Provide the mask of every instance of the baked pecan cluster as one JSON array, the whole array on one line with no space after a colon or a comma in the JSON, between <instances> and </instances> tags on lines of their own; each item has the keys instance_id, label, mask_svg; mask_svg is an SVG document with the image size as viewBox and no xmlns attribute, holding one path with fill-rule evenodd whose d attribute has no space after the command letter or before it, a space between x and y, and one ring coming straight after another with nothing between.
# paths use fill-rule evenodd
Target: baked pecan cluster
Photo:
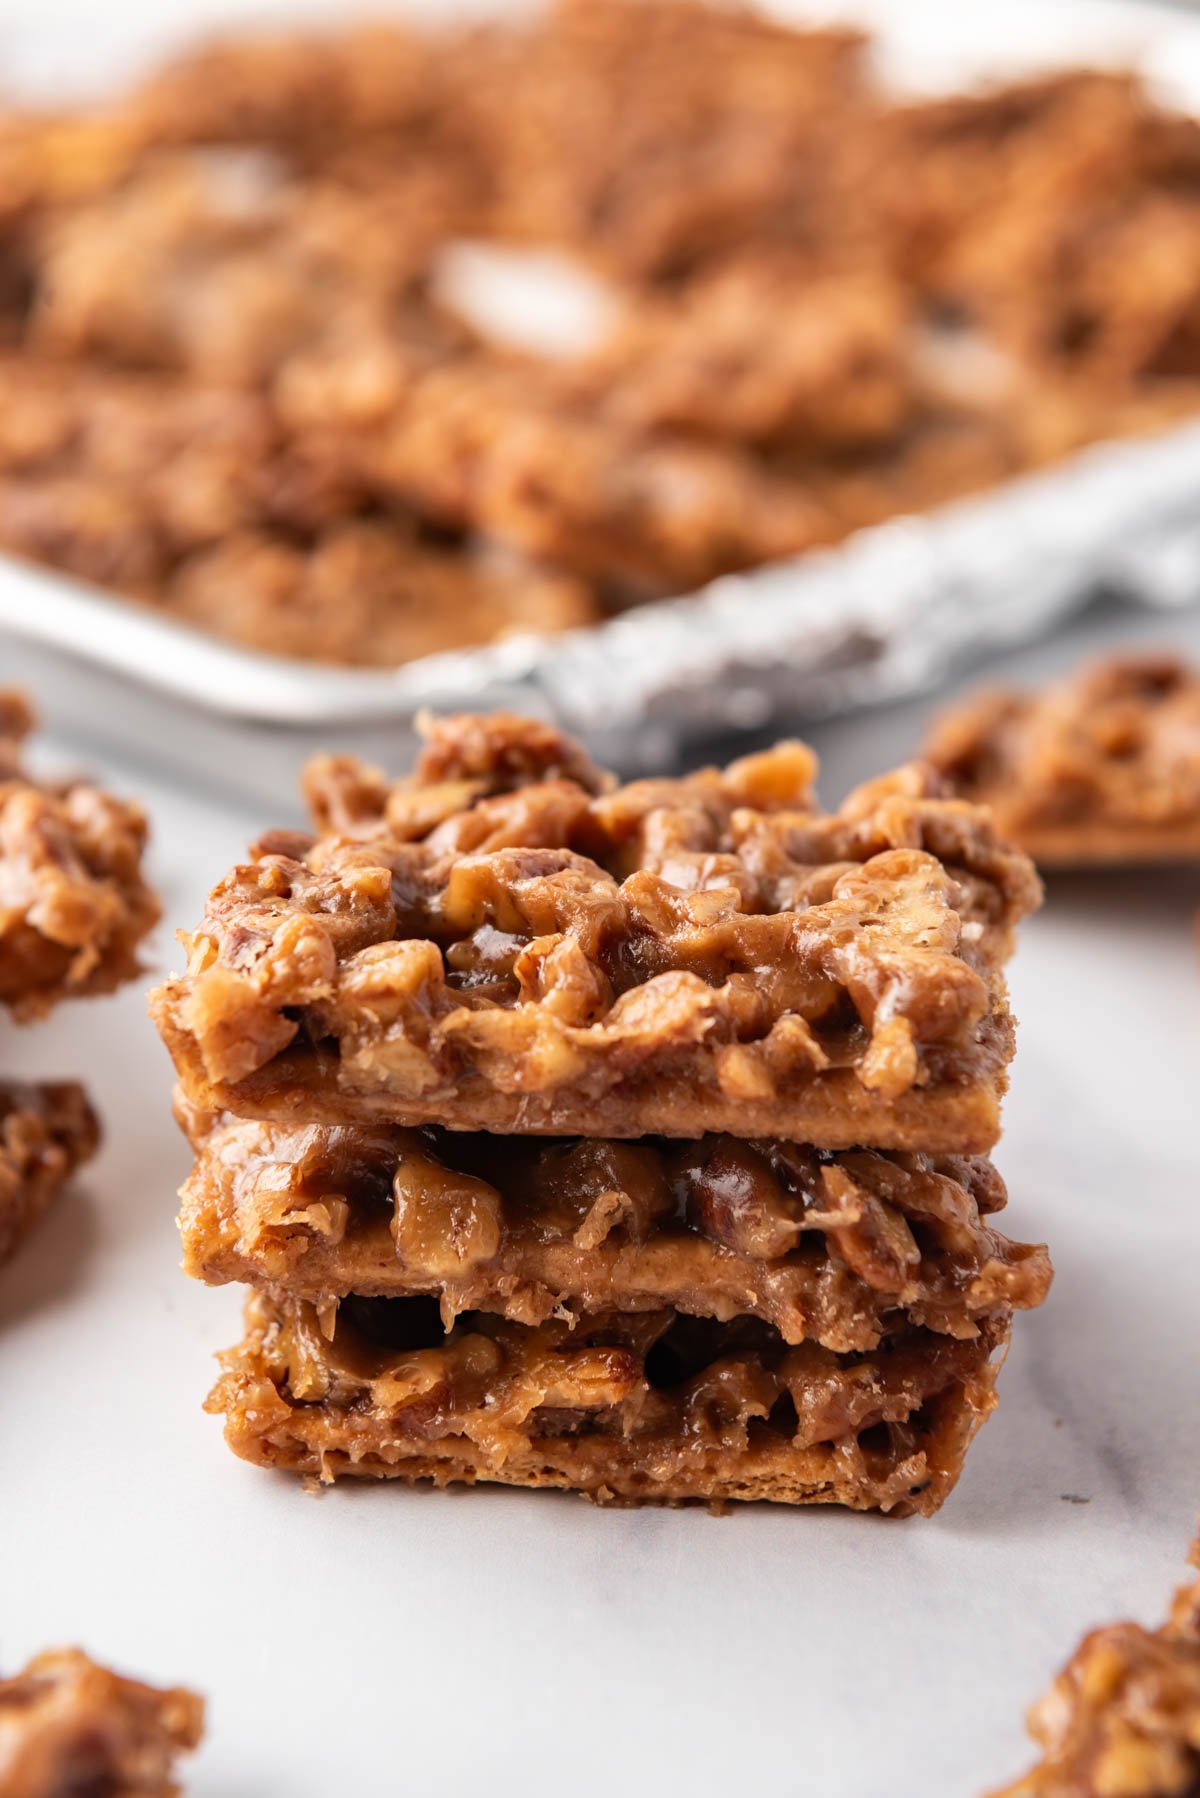
<instances>
[{"instance_id":1,"label":"baked pecan cluster","mask_svg":"<svg viewBox=\"0 0 1200 1798\"><path fill-rule=\"evenodd\" d=\"M147 829L142 809L81 779L50 783L36 781L23 766L24 743L34 719L21 694L0 691L0 1006L20 1023L40 1017L62 1000L110 992L139 972L138 947L158 916L158 902L141 872ZM0 1081L0 1261L7 1259L77 1167L96 1151L99 1127L81 1088L71 1083L28 1084Z\"/></svg>"},{"instance_id":2,"label":"baked pecan cluster","mask_svg":"<svg viewBox=\"0 0 1200 1798\"><path fill-rule=\"evenodd\" d=\"M1048 867L1196 858L1200 853L1200 675L1175 654L1117 655L1033 693L995 688L975 695L940 719L924 749L927 758L962 797L987 806L1003 833Z\"/></svg>"},{"instance_id":3,"label":"baked pecan cluster","mask_svg":"<svg viewBox=\"0 0 1200 1798\"><path fill-rule=\"evenodd\" d=\"M1029 1728L1044 1758L1023 1778L994 1798L1168 1798L1187 1798L1200 1787L1200 1580L1179 1589L1166 1624L1154 1632L1132 1622L1109 1625L1087 1634L1058 1678L1029 1713ZM1199 1543L1192 1550L1192 1562L1200 1564Z\"/></svg>"}]
</instances>

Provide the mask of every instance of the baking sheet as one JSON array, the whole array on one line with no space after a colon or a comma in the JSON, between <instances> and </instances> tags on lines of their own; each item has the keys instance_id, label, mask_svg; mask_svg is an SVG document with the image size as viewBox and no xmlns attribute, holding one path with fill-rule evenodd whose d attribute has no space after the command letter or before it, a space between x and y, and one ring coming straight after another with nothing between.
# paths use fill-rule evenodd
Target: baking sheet
<instances>
[{"instance_id":1,"label":"baking sheet","mask_svg":"<svg viewBox=\"0 0 1200 1798\"><path fill-rule=\"evenodd\" d=\"M1200 422L1146 441L1098 446L1056 468L930 514L860 532L835 550L716 582L695 596L640 608L594 630L434 657L391 671L327 669L247 652L51 575L0 557L0 655L6 668L48 692L53 721L82 735L103 734L118 750L153 741L161 757L198 782L222 782L284 806L292 803L293 767L331 737L376 760L404 754L418 710L513 706L562 720L625 772L674 760L716 732L798 715L809 717L925 688L966 660L1034 636L1105 588L1119 587L1149 604L1194 604L1200 593ZM1003 8L967 8L942 0L780 0L775 9L797 19L849 18L873 29L884 74L904 89L946 89L1077 59L1137 65L1166 100L1200 109L1200 21L1166 8L1096 0L1047 7L1042 0L1012 0ZM32 17L0 8L0 64L7 86L54 93L102 87L207 25L329 15L329 5L194 0L170 11L127 3L98 21L59 0ZM402 9L440 19L472 9L426 3ZM124 698L118 709L99 703L115 680Z\"/></svg>"},{"instance_id":2,"label":"baking sheet","mask_svg":"<svg viewBox=\"0 0 1200 1798\"><path fill-rule=\"evenodd\" d=\"M1200 1063L1192 874L1055 881L1047 909L1025 927L1013 974L1020 1043L998 1164L1011 1186L1010 1232L1051 1241L1058 1281L1043 1312L1018 1318L997 1412L975 1444L961 1485L938 1518L897 1523L829 1511L598 1511L568 1496L338 1488L319 1496L235 1462L199 1404L215 1371L211 1351L237 1337L238 1295L204 1289L179 1275L173 1196L188 1159L168 1117L169 1070L135 989L115 1002L73 1007L47 1028L4 1038L7 1065L38 1072L86 1071L107 1120L103 1157L0 1279L0 1663L9 1668L45 1643L79 1641L133 1670L192 1682L211 1696L210 1737L189 1787L197 1798L461 1798L686 1793L705 1798L763 1791L789 1798L975 1798L1029 1759L1020 1716L1087 1625L1123 1615L1158 1618L1177 1579L1200 1499L1200 1308L1194 1302L1200 1235L1193 1121ZM270 815L189 796L151 767L109 764L111 777L143 794L155 822L153 872L167 898L155 959L172 963L171 928L196 919L205 889ZM920 735L922 703L819 729L829 795L902 756ZM1200 643L1196 620L1108 617L1076 624L1050 646L1007 658L1014 673L1034 679L1127 631Z\"/></svg>"}]
</instances>

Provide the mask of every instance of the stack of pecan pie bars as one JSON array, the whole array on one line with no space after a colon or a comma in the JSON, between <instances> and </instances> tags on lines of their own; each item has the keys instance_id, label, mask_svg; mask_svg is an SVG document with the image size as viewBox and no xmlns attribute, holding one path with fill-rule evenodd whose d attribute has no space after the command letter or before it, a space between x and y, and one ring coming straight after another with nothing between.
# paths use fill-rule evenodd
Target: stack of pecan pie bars
<instances>
[{"instance_id":1,"label":"stack of pecan pie bars","mask_svg":"<svg viewBox=\"0 0 1200 1798\"><path fill-rule=\"evenodd\" d=\"M1051 1278L1045 1250L1008 1241L992 1225L1006 1192L989 1160L1014 1039L1003 974L1017 923L1039 900L1034 870L971 804L941 796L933 775L910 766L859 790L831 814L814 799L815 758L795 742L716 770L619 786L551 727L501 714L434 721L414 776L393 782L351 760L323 759L306 776L314 833L272 832L213 891L182 976L159 989L153 1008L180 1075L178 1114L197 1152L181 1213L187 1269L205 1281L249 1284L246 1329L210 1400L236 1452L259 1464L330 1479L345 1474L570 1488L600 1500L768 1499L930 1514L942 1504L989 1409L1014 1310L1039 1304Z\"/></svg>"}]
</instances>

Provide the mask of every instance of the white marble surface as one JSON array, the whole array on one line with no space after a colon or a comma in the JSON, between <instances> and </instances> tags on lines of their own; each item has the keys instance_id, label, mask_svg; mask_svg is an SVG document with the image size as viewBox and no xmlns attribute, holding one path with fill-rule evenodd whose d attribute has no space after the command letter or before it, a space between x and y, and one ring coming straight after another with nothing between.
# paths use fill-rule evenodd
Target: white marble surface
<instances>
[{"instance_id":1,"label":"white marble surface","mask_svg":"<svg viewBox=\"0 0 1200 1798\"><path fill-rule=\"evenodd\" d=\"M900 1524L832 1512L604 1512L560 1496L342 1488L317 1496L235 1462L199 1405L212 1373L211 1352L237 1336L237 1294L194 1287L178 1273L173 1194L187 1160L169 1119L170 1074L137 992L69 1011L32 1033L4 1032L7 1067L88 1077L106 1118L103 1156L0 1279L0 1658L9 1667L46 1643L77 1640L120 1666L190 1682L211 1696L211 1727L191 1788L203 1798L324 1798L331 1792L512 1796L549 1787L582 1798L618 1791L771 1792L838 1798L967 1798L1024 1764L1021 1712L1086 1625L1121 1614L1156 1617L1177 1577L1200 1497L1199 1216L1193 1122L1200 1092L1200 994L1192 915L1200 899L1200 871L1166 876L1059 880L1026 934L1014 973L1021 1042L999 1163L1010 1184L1012 1233L1050 1240L1059 1275L1045 1311L1019 1320L998 1411L978 1441L959 1489L939 1518ZM265 820L166 788L149 767L107 770L149 802L170 925L195 918L205 889ZM912 746L922 706L824 727L830 794ZM1014 660L1023 673L1063 664L1085 644L1131 632L1200 644L1196 615L1156 620L1109 618ZM162 928L153 959L171 962L170 928Z\"/></svg>"}]
</instances>

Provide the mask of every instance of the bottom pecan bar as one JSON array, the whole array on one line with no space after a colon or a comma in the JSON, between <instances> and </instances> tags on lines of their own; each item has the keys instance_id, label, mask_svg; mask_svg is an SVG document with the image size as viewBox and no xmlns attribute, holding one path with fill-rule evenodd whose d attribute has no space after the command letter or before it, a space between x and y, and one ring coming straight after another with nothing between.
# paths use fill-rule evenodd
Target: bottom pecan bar
<instances>
[{"instance_id":1,"label":"bottom pecan bar","mask_svg":"<svg viewBox=\"0 0 1200 1798\"><path fill-rule=\"evenodd\" d=\"M99 1142L99 1126L81 1088L73 1083L34 1086L0 1082L0 1264L10 1256L52 1202L76 1168L93 1155Z\"/></svg>"},{"instance_id":2,"label":"bottom pecan bar","mask_svg":"<svg viewBox=\"0 0 1200 1798\"><path fill-rule=\"evenodd\" d=\"M973 1341L903 1327L869 1353L839 1355L812 1342L789 1347L770 1325L745 1317L726 1324L664 1311L593 1316L575 1330L562 1321L527 1327L481 1312L464 1313L446 1333L434 1298L348 1299L327 1306L255 1293L248 1302L244 1343L223 1357L224 1370L207 1407L226 1416L226 1437L236 1453L261 1465L330 1479L350 1475L572 1489L599 1501L767 1499L787 1503L832 1502L901 1515L936 1512L957 1480L970 1439L994 1404L995 1373L1010 1327L1007 1313L990 1318Z\"/></svg>"},{"instance_id":3,"label":"bottom pecan bar","mask_svg":"<svg viewBox=\"0 0 1200 1798\"><path fill-rule=\"evenodd\" d=\"M184 1688L158 1689L116 1674L95 1663L79 1649L61 1649L37 1655L20 1674L0 1681L0 1790L6 1798L102 1798L174 1798L182 1789L172 1775L177 1754L197 1748L203 1729L204 1701Z\"/></svg>"},{"instance_id":4,"label":"bottom pecan bar","mask_svg":"<svg viewBox=\"0 0 1200 1798\"><path fill-rule=\"evenodd\" d=\"M1200 1792L1200 1582L1179 1589L1166 1624L1151 1632L1134 1623L1114 1624L1089 1633L1048 1692L1029 1713L1030 1732L1044 1749L1044 1759L1018 1782L993 1798L1195 1798ZM1200 1540L1192 1548L1192 1562L1200 1567Z\"/></svg>"}]
</instances>

